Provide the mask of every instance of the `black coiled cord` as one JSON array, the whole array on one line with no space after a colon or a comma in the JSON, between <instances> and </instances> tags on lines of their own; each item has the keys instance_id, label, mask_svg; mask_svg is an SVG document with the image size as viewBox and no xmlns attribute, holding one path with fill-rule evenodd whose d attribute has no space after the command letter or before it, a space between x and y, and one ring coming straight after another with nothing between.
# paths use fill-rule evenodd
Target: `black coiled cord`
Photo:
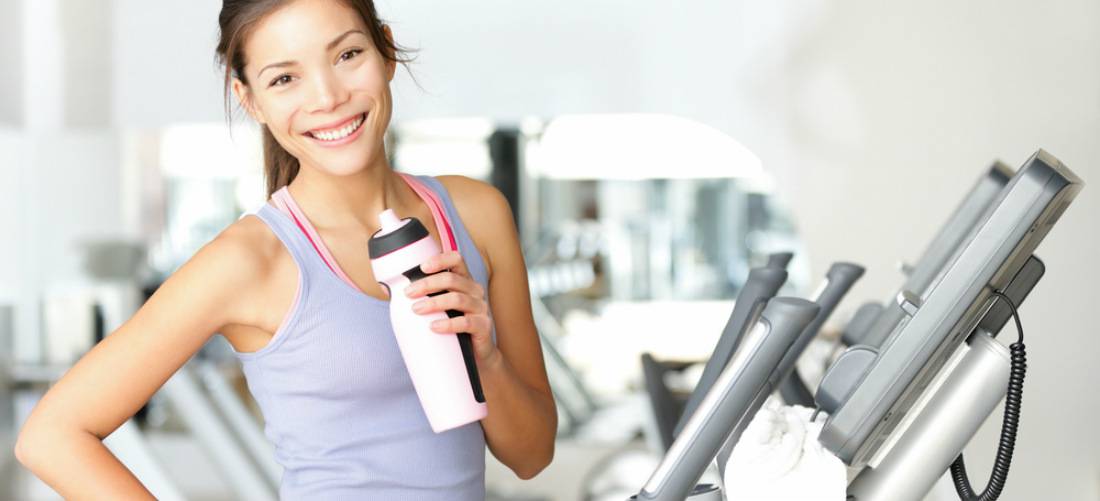
<instances>
[{"instance_id":1,"label":"black coiled cord","mask_svg":"<svg viewBox=\"0 0 1100 501\"><path fill-rule=\"evenodd\" d=\"M1018 333L1018 341L1010 346L1011 356L1011 370L1005 404L1001 435L991 476L987 486L981 494L975 495L968 478L962 454L957 457L950 467L951 475L957 492L963 501L992 501L998 499L1004 488L1011 462L1019 423L1024 378L1026 371L1026 355L1024 343L1024 334L1015 303L1001 292L992 292L995 297L1006 302L1011 309Z\"/></svg>"}]
</instances>

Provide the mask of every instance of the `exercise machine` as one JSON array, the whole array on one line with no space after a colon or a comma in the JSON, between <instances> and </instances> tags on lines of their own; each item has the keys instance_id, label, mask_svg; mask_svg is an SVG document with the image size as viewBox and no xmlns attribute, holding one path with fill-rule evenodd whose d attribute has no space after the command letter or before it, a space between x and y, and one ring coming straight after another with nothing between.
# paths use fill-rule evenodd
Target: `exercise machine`
<instances>
[{"instance_id":1,"label":"exercise machine","mask_svg":"<svg viewBox=\"0 0 1100 501\"><path fill-rule=\"evenodd\" d=\"M963 499L995 499L1003 487L1011 457L1020 405L1025 360L1022 339L1009 350L991 339L1013 315L1020 329L1016 308L1044 272L1042 263L1031 254L1080 190L1083 182L1051 154L1039 149L1009 181L980 216L930 280L925 297L904 289L896 302L905 315L879 347L852 345L830 368L814 396L820 410L828 414L819 441L859 474L849 485L849 500L920 499L949 466ZM718 453L732 447L759 407L754 405L775 388L787 353L821 308L807 301L779 298L769 301L711 387L705 388L705 395L649 480L632 500L721 500L721 487L695 484ZM976 497L968 484L960 451L1007 392L1006 422L990 487Z\"/></svg>"}]
</instances>

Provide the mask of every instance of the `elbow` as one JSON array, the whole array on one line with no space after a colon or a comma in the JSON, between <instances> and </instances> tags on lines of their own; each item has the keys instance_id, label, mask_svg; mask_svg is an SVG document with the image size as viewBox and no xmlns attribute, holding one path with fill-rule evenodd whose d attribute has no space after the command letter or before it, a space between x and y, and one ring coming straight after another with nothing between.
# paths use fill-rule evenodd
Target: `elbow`
<instances>
[{"instance_id":1,"label":"elbow","mask_svg":"<svg viewBox=\"0 0 1100 501\"><path fill-rule=\"evenodd\" d=\"M532 467L530 466L523 468L515 470L514 471L518 478L522 480L530 480L537 476L545 467L546 465Z\"/></svg>"},{"instance_id":2,"label":"elbow","mask_svg":"<svg viewBox=\"0 0 1100 501\"><path fill-rule=\"evenodd\" d=\"M64 435L65 429L31 418L22 427L17 436L14 448L14 455L18 462L28 469L33 471L36 467L49 463L47 455L51 453L58 442L58 437Z\"/></svg>"},{"instance_id":3,"label":"elbow","mask_svg":"<svg viewBox=\"0 0 1100 501\"><path fill-rule=\"evenodd\" d=\"M532 448L540 452L530 454L526 463L520 468L513 470L520 479L525 480L529 480L535 477L551 464L555 453L557 422L557 416L556 407L551 397L549 403L550 412L546 427L546 437L540 441L542 445Z\"/></svg>"},{"instance_id":4,"label":"elbow","mask_svg":"<svg viewBox=\"0 0 1100 501\"><path fill-rule=\"evenodd\" d=\"M518 478L524 480L528 480L532 479L540 473L551 464L554 454L554 443L551 441L548 451L538 455L520 468L514 470Z\"/></svg>"},{"instance_id":5,"label":"elbow","mask_svg":"<svg viewBox=\"0 0 1100 501\"><path fill-rule=\"evenodd\" d=\"M538 471L533 471L533 470L529 473L525 471L517 471L516 476L522 480L531 480L537 475Z\"/></svg>"},{"instance_id":6,"label":"elbow","mask_svg":"<svg viewBox=\"0 0 1100 501\"><path fill-rule=\"evenodd\" d=\"M18 462L29 469L32 465L34 451L42 448L35 445L35 438L25 426L18 436L14 448L14 455Z\"/></svg>"}]
</instances>

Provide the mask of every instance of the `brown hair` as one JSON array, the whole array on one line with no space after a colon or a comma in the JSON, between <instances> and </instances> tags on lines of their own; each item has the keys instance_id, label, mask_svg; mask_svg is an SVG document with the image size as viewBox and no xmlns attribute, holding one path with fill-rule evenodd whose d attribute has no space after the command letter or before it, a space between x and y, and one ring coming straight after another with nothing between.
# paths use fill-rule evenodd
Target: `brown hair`
<instances>
[{"instance_id":1,"label":"brown hair","mask_svg":"<svg viewBox=\"0 0 1100 501\"><path fill-rule=\"evenodd\" d=\"M219 39L216 51L216 61L225 68L224 79L224 95L227 120L232 120L231 99L231 83L234 76L249 86L244 70L246 62L243 48L248 37L263 18L290 0L223 0L219 18ZM277 141L268 127L262 125L264 158L264 171L268 196L292 181L299 171L299 160L285 150ZM375 48L389 61L406 64L411 61L408 50L397 45L386 36L383 28L384 23L378 16L372 0L341 0L358 13L366 26Z\"/></svg>"}]
</instances>

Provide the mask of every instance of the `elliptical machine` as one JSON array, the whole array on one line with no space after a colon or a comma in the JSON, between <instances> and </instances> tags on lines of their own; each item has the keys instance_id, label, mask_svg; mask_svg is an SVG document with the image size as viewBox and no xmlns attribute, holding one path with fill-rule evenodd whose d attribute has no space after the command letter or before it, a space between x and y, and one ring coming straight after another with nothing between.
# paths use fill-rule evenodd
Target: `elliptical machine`
<instances>
[{"instance_id":1,"label":"elliptical machine","mask_svg":"<svg viewBox=\"0 0 1100 501\"><path fill-rule=\"evenodd\" d=\"M1020 408L1025 362L1021 323L1015 309L1039 279L1045 267L1032 253L1084 185L1082 181L1051 154L1039 149L998 194L946 261L923 295L903 289L896 304L905 313L878 347L858 344L847 349L826 374L814 397L819 409L828 415L819 439L822 445L859 473L848 486L848 499L860 501L882 499L921 499L949 466L962 499L997 499L1007 478ZM811 302L790 298L775 298L751 322L746 335L739 338L730 359L710 388L698 387L705 394L656 470L633 500L723 500L720 486L696 484L717 453L734 445L762 402L787 372L778 366L821 308ZM970 487L961 458L962 449L1007 392L1005 426L990 487L977 496ZM1015 317L1021 340L1009 351L992 339L1011 316Z\"/></svg>"}]
</instances>

